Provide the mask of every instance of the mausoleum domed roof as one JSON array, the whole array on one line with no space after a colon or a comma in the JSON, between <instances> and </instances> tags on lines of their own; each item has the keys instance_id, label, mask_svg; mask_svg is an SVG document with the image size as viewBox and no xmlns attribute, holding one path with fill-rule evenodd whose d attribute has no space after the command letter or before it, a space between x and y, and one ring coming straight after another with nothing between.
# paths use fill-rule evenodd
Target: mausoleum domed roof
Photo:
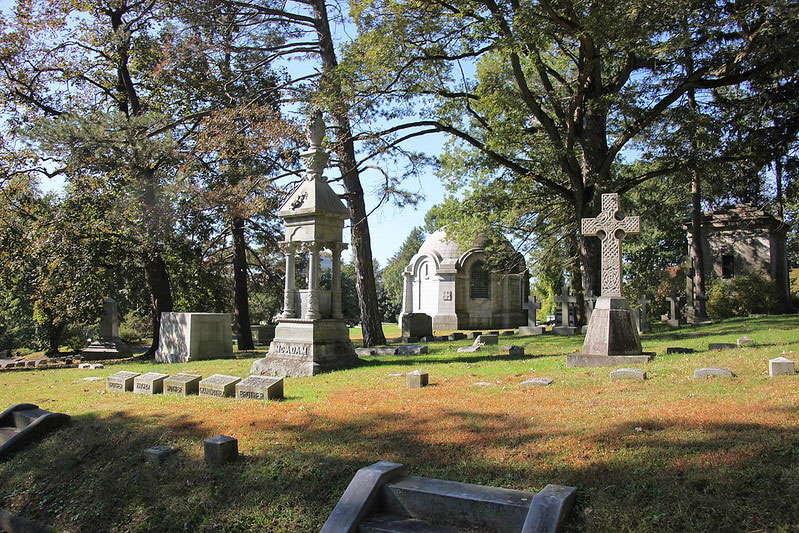
<instances>
[{"instance_id":1,"label":"mausoleum domed roof","mask_svg":"<svg viewBox=\"0 0 799 533\"><path fill-rule=\"evenodd\" d=\"M458 268L471 253L479 252L483 252L488 243L488 239L484 237L478 237L469 247L465 249L456 242L448 238L445 230L439 230L432 233L421 246L411 262L412 264L417 260L423 256L431 257L435 258L437 263L443 266L448 266ZM513 248L512 244L503 236L501 240L502 247L508 252L510 257L515 257L519 255ZM521 259L522 270L525 262Z\"/></svg>"}]
</instances>

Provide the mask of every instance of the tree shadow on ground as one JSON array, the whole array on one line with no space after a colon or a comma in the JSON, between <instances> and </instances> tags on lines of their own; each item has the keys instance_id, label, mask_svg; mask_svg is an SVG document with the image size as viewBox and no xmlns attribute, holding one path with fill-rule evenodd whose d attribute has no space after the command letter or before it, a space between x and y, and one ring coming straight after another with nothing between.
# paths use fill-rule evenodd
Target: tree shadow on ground
<instances>
[{"instance_id":1,"label":"tree shadow on ground","mask_svg":"<svg viewBox=\"0 0 799 533\"><path fill-rule=\"evenodd\" d=\"M202 462L202 440L210 436L199 421L181 415L165 417L120 413L105 417L89 415L75 416L71 427L59 431L0 465L0 505L32 519L72 531L318 531L357 469L382 459L403 463L408 474L532 491L551 483L578 486L578 504L567 529L575 531L690 531L795 530L799 525L799 432L791 428L752 423L686 421L668 416L613 423L595 432L579 426L557 428L511 411L501 414L482 411L476 404L412 411L398 407L337 413L305 413L302 419L283 418L271 410L242 429L251 443L240 460L220 468L209 468ZM158 467L143 462L143 449L158 444L174 445L181 450ZM794 414L795 407L785 408L785 417Z\"/></svg>"}]
</instances>

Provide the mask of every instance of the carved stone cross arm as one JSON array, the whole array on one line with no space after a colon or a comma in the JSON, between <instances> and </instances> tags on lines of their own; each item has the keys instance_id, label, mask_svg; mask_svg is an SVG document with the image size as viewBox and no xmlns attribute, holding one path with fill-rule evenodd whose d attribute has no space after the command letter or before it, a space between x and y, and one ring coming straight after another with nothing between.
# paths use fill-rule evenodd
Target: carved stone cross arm
<instances>
[{"instance_id":1,"label":"carved stone cross arm","mask_svg":"<svg viewBox=\"0 0 799 533\"><path fill-rule=\"evenodd\" d=\"M625 217L621 214L618 193L602 194L602 210L596 218L582 218L582 230L583 236L598 236L601 241L601 296L621 296L621 255L620 242L627 234L634 235L641 233L640 221L639 216Z\"/></svg>"}]
</instances>

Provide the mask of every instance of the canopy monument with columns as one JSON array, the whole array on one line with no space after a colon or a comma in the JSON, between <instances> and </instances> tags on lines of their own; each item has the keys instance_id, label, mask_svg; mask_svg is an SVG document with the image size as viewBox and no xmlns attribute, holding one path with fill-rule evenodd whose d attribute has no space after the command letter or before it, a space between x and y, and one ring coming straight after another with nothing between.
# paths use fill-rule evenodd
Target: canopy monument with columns
<instances>
[{"instance_id":1,"label":"canopy monument with columns","mask_svg":"<svg viewBox=\"0 0 799 533\"><path fill-rule=\"evenodd\" d=\"M320 147L325 132L321 112L317 111L310 117L307 126L310 148L301 154L305 169L302 182L277 212L285 223L285 239L279 244L285 256L286 271L283 308L267 356L254 362L251 370L252 374L283 376L309 376L323 371L352 367L359 363L349 336L349 331L342 316L341 269L341 253L347 246L342 242L343 222L349 218L349 211L321 174L328 160L328 153ZM329 250L332 257L331 289L320 290L320 252ZM296 254L308 255L307 289L298 289L295 285Z\"/></svg>"}]
</instances>

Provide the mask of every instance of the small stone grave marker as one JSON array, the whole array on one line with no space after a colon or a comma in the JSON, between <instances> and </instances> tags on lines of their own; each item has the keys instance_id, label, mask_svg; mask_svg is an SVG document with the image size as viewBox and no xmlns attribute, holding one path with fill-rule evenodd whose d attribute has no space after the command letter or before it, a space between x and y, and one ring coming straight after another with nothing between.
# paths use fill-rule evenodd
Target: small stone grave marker
<instances>
[{"instance_id":1,"label":"small stone grave marker","mask_svg":"<svg viewBox=\"0 0 799 533\"><path fill-rule=\"evenodd\" d=\"M376 351L374 348L368 347L357 347L359 348L355 348L355 351L358 356L369 356L376 355Z\"/></svg>"},{"instance_id":2,"label":"small stone grave marker","mask_svg":"<svg viewBox=\"0 0 799 533\"><path fill-rule=\"evenodd\" d=\"M778 357L769 361L769 373L770 377L786 375L793 376L795 373L795 365L793 361L784 357Z\"/></svg>"},{"instance_id":3,"label":"small stone grave marker","mask_svg":"<svg viewBox=\"0 0 799 533\"><path fill-rule=\"evenodd\" d=\"M148 372L134 378L134 388L133 392L139 394L148 394L152 395L157 394L161 394L163 391L164 380L169 376L167 374L152 372Z\"/></svg>"},{"instance_id":4,"label":"small stone grave marker","mask_svg":"<svg viewBox=\"0 0 799 533\"><path fill-rule=\"evenodd\" d=\"M144 452L145 461L151 464L157 465L162 463L166 458L177 452L177 448L164 445L158 445L145 449Z\"/></svg>"},{"instance_id":5,"label":"small stone grave marker","mask_svg":"<svg viewBox=\"0 0 799 533\"><path fill-rule=\"evenodd\" d=\"M485 387L493 386L494 384L495 383L485 382L477 382L473 384L474 386Z\"/></svg>"},{"instance_id":6,"label":"small stone grave marker","mask_svg":"<svg viewBox=\"0 0 799 533\"><path fill-rule=\"evenodd\" d=\"M707 379L711 378L718 377L730 378L735 376L733 372L727 369L720 368L716 367L706 367L704 368L696 369L694 372L694 379Z\"/></svg>"},{"instance_id":7,"label":"small stone grave marker","mask_svg":"<svg viewBox=\"0 0 799 533\"><path fill-rule=\"evenodd\" d=\"M133 392L134 380L140 373L125 371L120 371L111 375L106 378L106 390L110 392Z\"/></svg>"},{"instance_id":8,"label":"small stone grave marker","mask_svg":"<svg viewBox=\"0 0 799 533\"><path fill-rule=\"evenodd\" d=\"M406 384L408 388L419 388L424 387L428 385L428 373L424 372L420 370L416 370L406 373Z\"/></svg>"},{"instance_id":9,"label":"small stone grave marker","mask_svg":"<svg viewBox=\"0 0 799 533\"><path fill-rule=\"evenodd\" d=\"M233 397L235 394L235 385L241 381L241 378L233 376L219 374L215 374L200 381L199 386L199 396L226 397Z\"/></svg>"},{"instance_id":10,"label":"small stone grave marker","mask_svg":"<svg viewBox=\"0 0 799 533\"><path fill-rule=\"evenodd\" d=\"M253 375L246 378L235 385L235 392L236 398L241 399L270 400L283 398L283 378Z\"/></svg>"},{"instance_id":11,"label":"small stone grave marker","mask_svg":"<svg viewBox=\"0 0 799 533\"><path fill-rule=\"evenodd\" d=\"M202 380L202 375L184 372L180 372L164 380L164 393L185 396L198 394L200 381Z\"/></svg>"},{"instance_id":12,"label":"small stone grave marker","mask_svg":"<svg viewBox=\"0 0 799 533\"><path fill-rule=\"evenodd\" d=\"M554 381L552 379L544 377L539 377L537 378L532 378L524 381L520 383L521 386L526 387L534 386L539 387L543 387L551 385Z\"/></svg>"},{"instance_id":13,"label":"small stone grave marker","mask_svg":"<svg viewBox=\"0 0 799 533\"><path fill-rule=\"evenodd\" d=\"M732 343L709 343L708 350L718 350L733 349L738 347L738 344Z\"/></svg>"},{"instance_id":14,"label":"small stone grave marker","mask_svg":"<svg viewBox=\"0 0 799 533\"><path fill-rule=\"evenodd\" d=\"M397 355L397 347L393 346L379 346L373 348L375 355Z\"/></svg>"},{"instance_id":15,"label":"small stone grave marker","mask_svg":"<svg viewBox=\"0 0 799 533\"><path fill-rule=\"evenodd\" d=\"M510 357L520 357L525 355L524 347L515 345L506 345L502 346L503 350L507 350Z\"/></svg>"},{"instance_id":16,"label":"small stone grave marker","mask_svg":"<svg viewBox=\"0 0 799 533\"><path fill-rule=\"evenodd\" d=\"M610 372L610 378L612 381L619 380L635 380L642 381L646 380L646 372L642 370L629 368L620 368Z\"/></svg>"},{"instance_id":17,"label":"small stone grave marker","mask_svg":"<svg viewBox=\"0 0 799 533\"><path fill-rule=\"evenodd\" d=\"M428 346L424 345L412 344L405 344L407 345L402 345L396 348L396 355L414 355L427 354L429 351Z\"/></svg>"},{"instance_id":18,"label":"small stone grave marker","mask_svg":"<svg viewBox=\"0 0 799 533\"><path fill-rule=\"evenodd\" d=\"M498 335L492 333L490 334L486 334L480 335L476 337L473 344L476 345L480 344L487 345L494 345L498 344Z\"/></svg>"},{"instance_id":19,"label":"small stone grave marker","mask_svg":"<svg viewBox=\"0 0 799 533\"><path fill-rule=\"evenodd\" d=\"M99 376L89 376L91 377L86 377L81 379L80 381L83 381L90 382L103 380L103 378Z\"/></svg>"},{"instance_id":20,"label":"small stone grave marker","mask_svg":"<svg viewBox=\"0 0 799 533\"><path fill-rule=\"evenodd\" d=\"M480 331L473 331L469 333L468 332L467 337L470 339L475 339L481 335L482 335L482 332Z\"/></svg>"},{"instance_id":21,"label":"small stone grave marker","mask_svg":"<svg viewBox=\"0 0 799 533\"><path fill-rule=\"evenodd\" d=\"M666 353L669 354L688 354L693 353L696 351L692 348L680 347L667 347Z\"/></svg>"},{"instance_id":22,"label":"small stone grave marker","mask_svg":"<svg viewBox=\"0 0 799 533\"><path fill-rule=\"evenodd\" d=\"M206 463L212 466L220 465L238 458L238 446L237 439L223 435L218 435L204 440L204 456Z\"/></svg>"},{"instance_id":23,"label":"small stone grave marker","mask_svg":"<svg viewBox=\"0 0 799 533\"><path fill-rule=\"evenodd\" d=\"M448 336L448 340L453 341L462 340L466 338L466 334L458 332L454 332Z\"/></svg>"},{"instance_id":24,"label":"small stone grave marker","mask_svg":"<svg viewBox=\"0 0 799 533\"><path fill-rule=\"evenodd\" d=\"M748 336L744 336L737 339L737 345L740 346L750 345L754 345L754 340Z\"/></svg>"}]
</instances>

